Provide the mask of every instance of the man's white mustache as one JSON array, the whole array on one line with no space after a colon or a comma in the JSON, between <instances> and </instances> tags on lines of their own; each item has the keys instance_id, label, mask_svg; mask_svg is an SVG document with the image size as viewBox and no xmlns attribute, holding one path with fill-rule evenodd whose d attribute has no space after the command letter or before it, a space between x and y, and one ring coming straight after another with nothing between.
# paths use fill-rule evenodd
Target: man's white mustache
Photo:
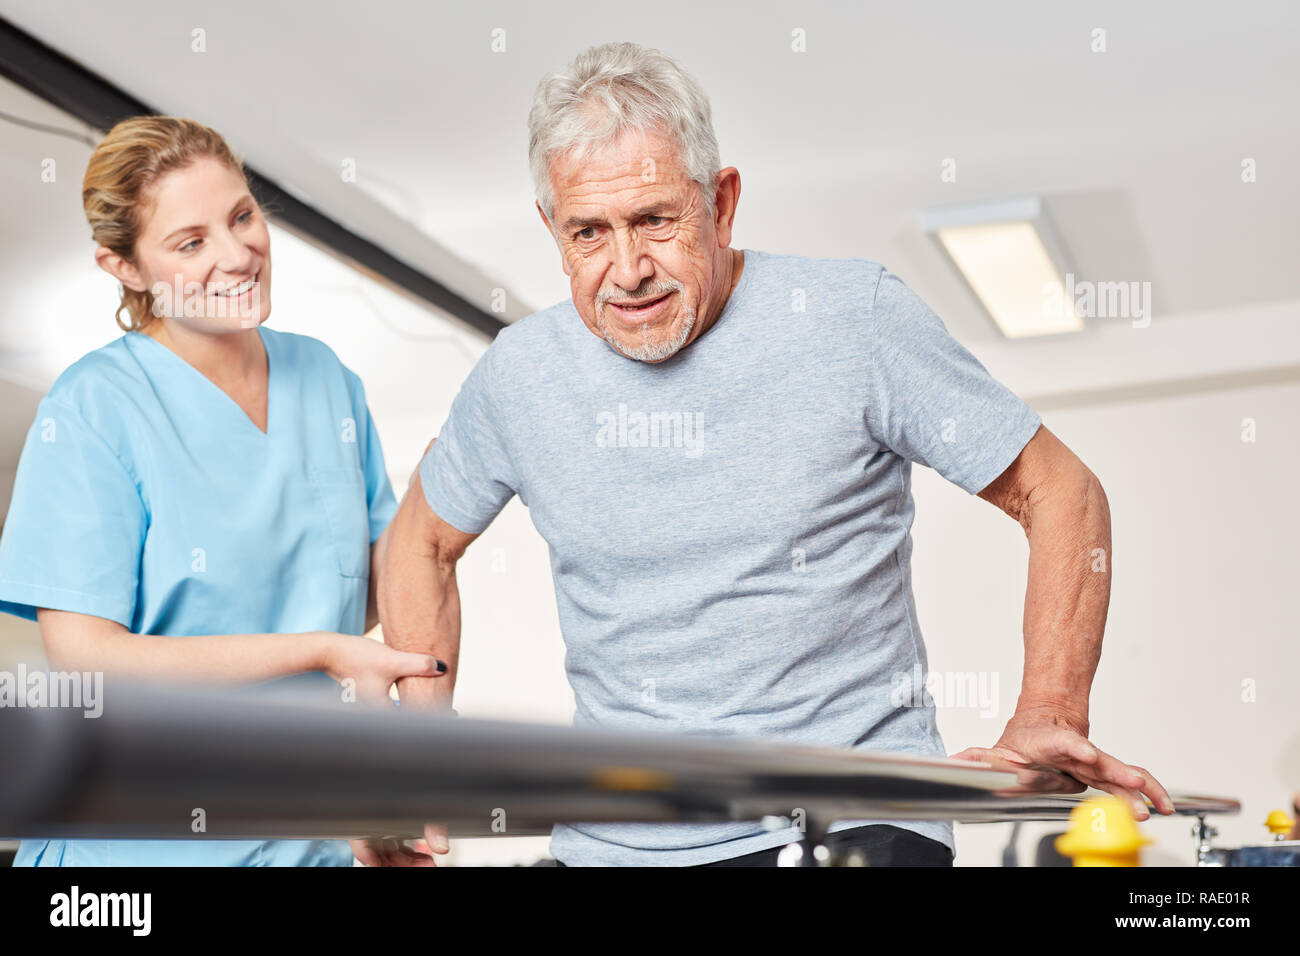
<instances>
[{"instance_id":1,"label":"man's white mustache","mask_svg":"<svg viewBox=\"0 0 1300 956\"><path fill-rule=\"evenodd\" d=\"M613 293L600 293L597 297L597 306L603 306L611 303L617 305L629 302L642 302L661 297L670 293L683 291L681 283L674 282L654 287L641 295L627 295L616 298Z\"/></svg>"}]
</instances>

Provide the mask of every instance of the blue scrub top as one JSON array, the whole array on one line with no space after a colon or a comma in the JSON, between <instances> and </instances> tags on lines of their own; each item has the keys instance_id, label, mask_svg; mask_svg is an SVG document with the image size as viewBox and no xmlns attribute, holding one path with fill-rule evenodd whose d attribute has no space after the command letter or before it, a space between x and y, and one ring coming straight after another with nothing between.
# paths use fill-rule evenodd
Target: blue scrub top
<instances>
[{"instance_id":1,"label":"blue scrub top","mask_svg":"<svg viewBox=\"0 0 1300 956\"><path fill-rule=\"evenodd\" d=\"M361 381L316 339L259 327L269 364L267 433L263 433L228 395L171 350L145 334L129 333L82 358L61 375L41 404L26 441L0 543L0 610L35 621L37 608L61 609L116 620L134 633L172 636L323 631L363 633L372 546L397 509ZM14 865L352 865L347 841L250 841L24 840Z\"/></svg>"}]
</instances>

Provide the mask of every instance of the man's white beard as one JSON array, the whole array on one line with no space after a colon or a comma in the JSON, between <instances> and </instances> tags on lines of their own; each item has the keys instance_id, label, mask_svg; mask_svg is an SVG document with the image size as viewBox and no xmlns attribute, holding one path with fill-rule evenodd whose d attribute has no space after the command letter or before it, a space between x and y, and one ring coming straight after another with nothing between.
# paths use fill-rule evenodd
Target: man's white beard
<instances>
[{"instance_id":1,"label":"man's white beard","mask_svg":"<svg viewBox=\"0 0 1300 956\"><path fill-rule=\"evenodd\" d=\"M656 343L650 343L629 349L619 343L609 329L603 318L603 314L598 312L597 321L598 329L606 342L621 354L631 359L644 362L659 362L671 356L681 349L689 336L695 324L696 314L693 309L683 314L678 333L670 339ZM641 330L644 335L645 326Z\"/></svg>"}]
</instances>

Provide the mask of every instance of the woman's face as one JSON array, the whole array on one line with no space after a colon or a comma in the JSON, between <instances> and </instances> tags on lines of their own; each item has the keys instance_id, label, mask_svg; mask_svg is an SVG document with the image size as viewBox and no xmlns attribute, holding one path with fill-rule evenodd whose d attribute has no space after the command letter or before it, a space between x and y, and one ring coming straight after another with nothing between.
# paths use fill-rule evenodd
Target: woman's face
<instances>
[{"instance_id":1,"label":"woman's face","mask_svg":"<svg viewBox=\"0 0 1300 956\"><path fill-rule=\"evenodd\" d=\"M162 176L148 193L146 219L136 245L136 271L140 289L149 289L155 297L155 312L195 331L220 334L258 327L270 314L270 243L267 225L241 174L217 160L206 158Z\"/></svg>"}]
</instances>

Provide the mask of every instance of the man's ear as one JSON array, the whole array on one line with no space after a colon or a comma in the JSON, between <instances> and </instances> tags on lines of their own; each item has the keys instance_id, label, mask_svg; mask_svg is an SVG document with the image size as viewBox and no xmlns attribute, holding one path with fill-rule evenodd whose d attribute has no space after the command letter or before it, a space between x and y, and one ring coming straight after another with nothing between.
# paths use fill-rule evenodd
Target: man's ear
<instances>
[{"instance_id":1,"label":"man's ear","mask_svg":"<svg viewBox=\"0 0 1300 956\"><path fill-rule=\"evenodd\" d=\"M719 246L724 248L731 245L733 225L741 188L740 174L735 167L726 167L719 172L716 185L714 209L715 229Z\"/></svg>"},{"instance_id":2,"label":"man's ear","mask_svg":"<svg viewBox=\"0 0 1300 956\"><path fill-rule=\"evenodd\" d=\"M535 206L541 219L547 230L555 241L560 252L562 265L563 270L566 276L570 276L570 271L569 266L559 239L549 219L538 203L535 202Z\"/></svg>"},{"instance_id":3,"label":"man's ear","mask_svg":"<svg viewBox=\"0 0 1300 956\"><path fill-rule=\"evenodd\" d=\"M130 262L106 247L100 246L95 251L94 258L97 265L120 281L124 287L131 291L142 292L147 291L145 283L136 267Z\"/></svg>"}]
</instances>

